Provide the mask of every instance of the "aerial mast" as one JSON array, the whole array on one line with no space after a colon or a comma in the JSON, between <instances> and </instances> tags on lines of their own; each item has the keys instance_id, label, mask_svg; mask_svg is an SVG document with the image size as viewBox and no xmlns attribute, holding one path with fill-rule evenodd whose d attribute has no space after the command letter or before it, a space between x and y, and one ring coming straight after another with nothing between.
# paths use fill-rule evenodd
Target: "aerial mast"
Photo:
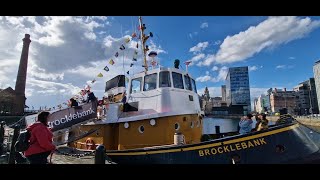
<instances>
[{"instance_id":1,"label":"aerial mast","mask_svg":"<svg viewBox=\"0 0 320 180\"><path fill-rule=\"evenodd\" d=\"M145 47L145 44L146 40L150 37L146 37L144 33L145 28L146 30L145 24L142 23L142 18L143 17L139 16L139 28L141 32L141 41L143 54L144 62L145 72L148 71L147 59L146 58L146 53L149 49Z\"/></svg>"}]
</instances>

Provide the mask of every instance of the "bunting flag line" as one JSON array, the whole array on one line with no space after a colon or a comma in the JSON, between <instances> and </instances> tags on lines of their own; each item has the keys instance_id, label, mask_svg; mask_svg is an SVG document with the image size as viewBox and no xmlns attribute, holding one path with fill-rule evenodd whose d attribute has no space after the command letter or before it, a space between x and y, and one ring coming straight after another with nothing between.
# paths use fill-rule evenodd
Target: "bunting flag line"
<instances>
[{"instance_id":1,"label":"bunting flag line","mask_svg":"<svg viewBox=\"0 0 320 180\"><path fill-rule=\"evenodd\" d=\"M137 60L134 56L132 61L137 61Z\"/></svg>"},{"instance_id":2,"label":"bunting flag line","mask_svg":"<svg viewBox=\"0 0 320 180\"><path fill-rule=\"evenodd\" d=\"M94 78L91 82L92 84L96 82L96 80Z\"/></svg>"},{"instance_id":3,"label":"bunting flag line","mask_svg":"<svg viewBox=\"0 0 320 180\"><path fill-rule=\"evenodd\" d=\"M131 67L135 64L131 63L130 66Z\"/></svg>"},{"instance_id":4,"label":"bunting flag line","mask_svg":"<svg viewBox=\"0 0 320 180\"><path fill-rule=\"evenodd\" d=\"M132 34L132 38L138 37L137 36L135 32L133 33Z\"/></svg>"},{"instance_id":5,"label":"bunting flag line","mask_svg":"<svg viewBox=\"0 0 320 180\"><path fill-rule=\"evenodd\" d=\"M103 75L104 74L100 73L96 76L99 77L103 77Z\"/></svg>"},{"instance_id":6,"label":"bunting flag line","mask_svg":"<svg viewBox=\"0 0 320 180\"><path fill-rule=\"evenodd\" d=\"M138 53L138 51L135 50L134 53L136 56Z\"/></svg>"},{"instance_id":7,"label":"bunting flag line","mask_svg":"<svg viewBox=\"0 0 320 180\"><path fill-rule=\"evenodd\" d=\"M137 50L139 46L138 47L138 42L136 45Z\"/></svg>"},{"instance_id":8,"label":"bunting flag line","mask_svg":"<svg viewBox=\"0 0 320 180\"><path fill-rule=\"evenodd\" d=\"M127 71L127 74L129 74L129 71Z\"/></svg>"},{"instance_id":9,"label":"bunting flag line","mask_svg":"<svg viewBox=\"0 0 320 180\"><path fill-rule=\"evenodd\" d=\"M105 65L104 69L107 73L109 70L110 69L106 66Z\"/></svg>"},{"instance_id":10,"label":"bunting flag line","mask_svg":"<svg viewBox=\"0 0 320 180\"><path fill-rule=\"evenodd\" d=\"M113 65L115 62L114 63L113 59L110 59L109 64Z\"/></svg>"},{"instance_id":11,"label":"bunting flag line","mask_svg":"<svg viewBox=\"0 0 320 180\"><path fill-rule=\"evenodd\" d=\"M126 47L122 44L120 48L120 50L124 50L125 48Z\"/></svg>"},{"instance_id":12,"label":"bunting flag line","mask_svg":"<svg viewBox=\"0 0 320 180\"><path fill-rule=\"evenodd\" d=\"M150 37L153 37L153 33L151 31L149 34Z\"/></svg>"},{"instance_id":13,"label":"bunting flag line","mask_svg":"<svg viewBox=\"0 0 320 180\"><path fill-rule=\"evenodd\" d=\"M118 51L117 53L116 51L115 57L118 57L119 55Z\"/></svg>"}]
</instances>

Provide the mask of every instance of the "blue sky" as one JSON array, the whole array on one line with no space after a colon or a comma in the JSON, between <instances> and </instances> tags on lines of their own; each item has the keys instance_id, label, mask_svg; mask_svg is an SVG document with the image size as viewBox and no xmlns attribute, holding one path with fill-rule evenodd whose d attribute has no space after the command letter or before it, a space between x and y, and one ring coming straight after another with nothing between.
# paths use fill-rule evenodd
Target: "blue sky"
<instances>
[{"instance_id":1,"label":"blue sky","mask_svg":"<svg viewBox=\"0 0 320 180\"><path fill-rule=\"evenodd\" d=\"M229 16L225 17L217 16L147 16L142 18L147 27L146 32L152 32L155 36L148 41L150 49L158 52L157 60L164 66L172 67L174 59L180 59L181 63L191 60L192 62L188 69L190 73L197 81L198 90L201 95L204 87L208 85L211 96L221 96L221 89L228 67L249 66L249 73L252 99L272 87L292 89L297 84L313 76L312 68L315 61L320 58L320 17L299 17ZM133 32L137 31L138 21L138 16L122 16L120 17L0 17L0 88L14 87L22 45L22 39L25 33L31 34L31 40L28 70L27 91L27 105L36 107L43 106L52 107L64 102L75 94L88 83L96 94L100 99L103 95L105 82L118 74L128 70L132 73L141 70L141 57L133 68L129 67L135 47L136 39L126 44L126 50L120 52L119 47ZM116 65L110 66L108 62L110 58L114 59ZM102 70L106 64L110 69L109 73ZM102 79L95 76L101 72L104 76ZM120 55L117 59L113 56L118 50ZM93 84L89 83L94 79L98 80Z\"/></svg>"}]
</instances>

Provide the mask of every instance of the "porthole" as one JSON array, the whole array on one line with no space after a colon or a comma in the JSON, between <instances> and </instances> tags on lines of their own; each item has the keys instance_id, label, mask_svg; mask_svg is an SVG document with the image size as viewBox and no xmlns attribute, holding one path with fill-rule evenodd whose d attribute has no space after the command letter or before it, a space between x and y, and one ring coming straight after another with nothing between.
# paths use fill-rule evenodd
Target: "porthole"
<instances>
[{"instance_id":1,"label":"porthole","mask_svg":"<svg viewBox=\"0 0 320 180\"><path fill-rule=\"evenodd\" d=\"M125 129L129 128L129 123L127 122L125 123L124 124L124 128L127 128Z\"/></svg>"},{"instance_id":2,"label":"porthole","mask_svg":"<svg viewBox=\"0 0 320 180\"><path fill-rule=\"evenodd\" d=\"M180 127L179 123L175 123L175 125L174 126L176 131L177 131L181 128Z\"/></svg>"},{"instance_id":3,"label":"porthole","mask_svg":"<svg viewBox=\"0 0 320 180\"><path fill-rule=\"evenodd\" d=\"M150 121L150 125L153 126L157 123L156 122L155 119L151 119Z\"/></svg>"},{"instance_id":4,"label":"porthole","mask_svg":"<svg viewBox=\"0 0 320 180\"><path fill-rule=\"evenodd\" d=\"M279 153L283 153L285 151L285 147L282 145L276 145L276 152Z\"/></svg>"},{"instance_id":5,"label":"porthole","mask_svg":"<svg viewBox=\"0 0 320 180\"><path fill-rule=\"evenodd\" d=\"M196 127L200 127L200 121L198 119L196 122Z\"/></svg>"},{"instance_id":6,"label":"porthole","mask_svg":"<svg viewBox=\"0 0 320 180\"><path fill-rule=\"evenodd\" d=\"M193 128L194 126L194 121L191 121L190 123L190 127Z\"/></svg>"},{"instance_id":7,"label":"porthole","mask_svg":"<svg viewBox=\"0 0 320 180\"><path fill-rule=\"evenodd\" d=\"M138 129L140 133L144 133L144 126L142 125L141 126L140 125Z\"/></svg>"}]
</instances>

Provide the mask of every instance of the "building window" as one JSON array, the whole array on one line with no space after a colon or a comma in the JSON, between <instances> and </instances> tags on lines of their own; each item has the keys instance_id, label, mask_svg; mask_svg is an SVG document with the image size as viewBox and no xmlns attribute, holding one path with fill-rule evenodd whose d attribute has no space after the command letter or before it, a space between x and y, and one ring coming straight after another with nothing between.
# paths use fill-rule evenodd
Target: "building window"
<instances>
[{"instance_id":1,"label":"building window","mask_svg":"<svg viewBox=\"0 0 320 180\"><path fill-rule=\"evenodd\" d=\"M192 91L192 87L190 77L186 75L184 75L185 86L187 90L188 90Z\"/></svg>"},{"instance_id":2,"label":"building window","mask_svg":"<svg viewBox=\"0 0 320 180\"><path fill-rule=\"evenodd\" d=\"M174 88L184 89L183 81L182 76L182 75L178 73L172 72L173 82Z\"/></svg>"},{"instance_id":3,"label":"building window","mask_svg":"<svg viewBox=\"0 0 320 180\"><path fill-rule=\"evenodd\" d=\"M162 71L164 72L160 72L159 77L159 87L171 87L170 73L167 71Z\"/></svg>"},{"instance_id":4,"label":"building window","mask_svg":"<svg viewBox=\"0 0 320 180\"><path fill-rule=\"evenodd\" d=\"M144 79L144 91L147 91L151 90L156 89L157 77L157 73L153 73L155 74L146 75Z\"/></svg>"},{"instance_id":5,"label":"building window","mask_svg":"<svg viewBox=\"0 0 320 180\"><path fill-rule=\"evenodd\" d=\"M136 78L131 81L131 93L136 93L141 91L141 87L142 77L138 77L140 78Z\"/></svg>"}]
</instances>

